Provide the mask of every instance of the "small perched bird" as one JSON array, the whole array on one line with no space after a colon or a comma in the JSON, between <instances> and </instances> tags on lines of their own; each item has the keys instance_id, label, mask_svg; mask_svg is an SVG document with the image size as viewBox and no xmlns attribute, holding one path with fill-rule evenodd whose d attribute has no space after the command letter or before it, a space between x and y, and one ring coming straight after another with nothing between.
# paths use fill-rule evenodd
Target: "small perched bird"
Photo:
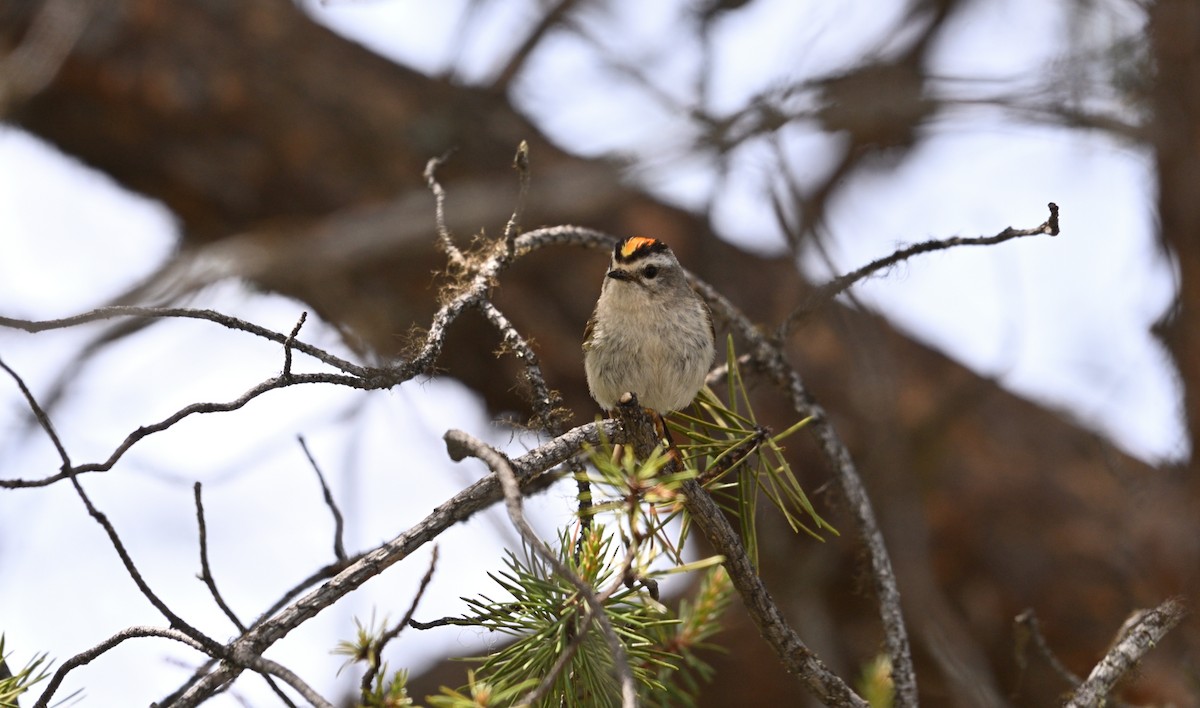
<instances>
[{"instance_id":1,"label":"small perched bird","mask_svg":"<svg viewBox=\"0 0 1200 708\"><path fill-rule=\"evenodd\" d=\"M715 354L713 323L708 306L689 285L679 262L666 243L647 237L629 237L616 244L594 313L587 325L583 346L586 377L591 395L606 412L612 410L625 392L633 392L641 405L662 415L688 406L702 388Z\"/></svg>"}]
</instances>

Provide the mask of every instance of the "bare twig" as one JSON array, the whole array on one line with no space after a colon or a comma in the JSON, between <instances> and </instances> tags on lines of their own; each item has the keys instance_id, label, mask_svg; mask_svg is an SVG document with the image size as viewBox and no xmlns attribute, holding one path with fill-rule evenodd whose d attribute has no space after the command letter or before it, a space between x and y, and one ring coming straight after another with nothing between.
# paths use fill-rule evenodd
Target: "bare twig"
<instances>
[{"instance_id":1,"label":"bare twig","mask_svg":"<svg viewBox=\"0 0 1200 708\"><path fill-rule=\"evenodd\" d=\"M452 265L459 267L465 265L467 259L458 247L454 244L452 235L446 225L445 212L445 190L436 178L436 170L449 159L452 150L442 155L428 160L423 175L429 188L435 199L435 216L436 230L439 244L445 252Z\"/></svg>"},{"instance_id":2,"label":"bare twig","mask_svg":"<svg viewBox=\"0 0 1200 708\"><path fill-rule=\"evenodd\" d=\"M586 583L551 551L528 523L523 513L521 488L511 462L499 451L460 430L449 430L444 437L448 445L483 461L499 480L508 514L513 525L520 533L531 551L551 567L554 572L576 588L594 616L607 643L612 656L613 667L621 686L622 708L630 708L638 704L635 681L625 648L609 620L595 589Z\"/></svg>"},{"instance_id":3,"label":"bare twig","mask_svg":"<svg viewBox=\"0 0 1200 708\"><path fill-rule=\"evenodd\" d=\"M523 365L523 378L530 388L530 402L536 416L535 420L543 426L553 435L558 435L565 431L561 395L549 387L540 366L537 354L526 338L522 335L508 318L490 300L483 300L478 303L478 308L488 321L500 333L504 347L512 352Z\"/></svg>"},{"instance_id":4,"label":"bare twig","mask_svg":"<svg viewBox=\"0 0 1200 708\"><path fill-rule=\"evenodd\" d=\"M282 374L284 379L290 381L292 377L291 369L292 365L292 350L299 332L306 320L308 312L303 310L300 317L290 333L284 343L284 353L285 359Z\"/></svg>"},{"instance_id":5,"label":"bare twig","mask_svg":"<svg viewBox=\"0 0 1200 708\"><path fill-rule=\"evenodd\" d=\"M194 496L196 508L199 539L201 570L201 580L205 583L218 606L237 628L244 633L247 629L223 598L219 591L208 559L207 528L202 499L202 485L198 480L194 485ZM291 700L283 691L269 673L261 672L266 683L285 705L291 708L295 708L295 704Z\"/></svg>"},{"instance_id":6,"label":"bare twig","mask_svg":"<svg viewBox=\"0 0 1200 708\"><path fill-rule=\"evenodd\" d=\"M297 435L297 440L316 475L322 490L323 498L333 517L335 526L333 548L335 557L339 563L344 563L348 560L344 545L344 519L334 499L330 489L320 468L308 447L305 438Z\"/></svg>"},{"instance_id":7,"label":"bare twig","mask_svg":"<svg viewBox=\"0 0 1200 708\"><path fill-rule=\"evenodd\" d=\"M837 277L818 288L780 324L776 335L781 341L795 325L826 302L847 290L860 281L882 270L918 255L963 246L985 246L994 245L1017 238L1040 235L1058 236L1060 232L1059 219L1059 207L1052 202L1048 204L1049 214L1047 221L1033 228L1019 229L1008 227L995 235L982 237L955 237L925 241L900 249L889 255L871 262L853 271Z\"/></svg>"},{"instance_id":8,"label":"bare twig","mask_svg":"<svg viewBox=\"0 0 1200 708\"><path fill-rule=\"evenodd\" d=\"M48 437L58 453L62 462L61 469L65 471L71 468L70 457L47 414L37 401L21 376L0 359L0 366L14 381L20 390L36 420Z\"/></svg>"},{"instance_id":9,"label":"bare twig","mask_svg":"<svg viewBox=\"0 0 1200 708\"><path fill-rule=\"evenodd\" d=\"M508 318L492 302L485 300L478 305L485 317L500 333L504 344L523 363L523 377L530 387L530 397L536 420L551 435L556 436L565 432L565 418L561 413L562 400L560 394L549 387L542 372L536 352ZM591 527L591 489L580 460L572 459L567 464L576 481L578 511L581 527L586 530Z\"/></svg>"},{"instance_id":10,"label":"bare twig","mask_svg":"<svg viewBox=\"0 0 1200 708\"><path fill-rule=\"evenodd\" d=\"M289 669L269 659L257 654L234 655L232 660L245 667L267 676L277 677L293 688L314 708L336 708L333 704L318 693Z\"/></svg>"},{"instance_id":11,"label":"bare twig","mask_svg":"<svg viewBox=\"0 0 1200 708\"><path fill-rule=\"evenodd\" d=\"M207 529L202 499L202 485L198 480L194 485L194 496L199 536L199 542L201 569L201 579L209 589L210 593L221 610L239 630L244 633L247 629L226 602L218 589L209 564L207 541Z\"/></svg>"},{"instance_id":12,"label":"bare twig","mask_svg":"<svg viewBox=\"0 0 1200 708\"><path fill-rule=\"evenodd\" d=\"M92 661L128 639L151 637L167 638L184 644L200 652L205 653L205 647L181 631L174 629L144 626L132 626L124 629L95 646L68 659L62 663L48 682L33 708L47 708L49 702L69 672Z\"/></svg>"},{"instance_id":13,"label":"bare twig","mask_svg":"<svg viewBox=\"0 0 1200 708\"><path fill-rule=\"evenodd\" d=\"M426 622L421 621L414 619L409 619L409 626L422 631L447 626L477 626L477 621L471 618L455 617L443 617L438 619Z\"/></svg>"},{"instance_id":14,"label":"bare twig","mask_svg":"<svg viewBox=\"0 0 1200 708\"><path fill-rule=\"evenodd\" d=\"M211 310L175 307L152 307L115 305L98 308L68 317L37 321L0 316L0 327L20 330L33 333L67 328L87 323L118 318L177 319L197 319L211 322L230 329L242 331L281 344L286 344L288 336L232 316ZM365 377L369 375L371 369L351 363L314 346L294 340L291 345L294 349L348 374Z\"/></svg>"},{"instance_id":15,"label":"bare twig","mask_svg":"<svg viewBox=\"0 0 1200 708\"><path fill-rule=\"evenodd\" d=\"M513 165L518 173L519 190L513 211L505 227L503 236L505 251L505 258L512 259L515 255L515 240L520 232L522 219L526 204L530 181L529 144L523 139L519 145L514 157Z\"/></svg>"},{"instance_id":16,"label":"bare twig","mask_svg":"<svg viewBox=\"0 0 1200 708\"><path fill-rule=\"evenodd\" d=\"M204 652L215 658L222 658L226 656L225 646L210 638L188 623L170 609L165 603L149 586L136 566L114 527L105 514L96 508L84 490L78 478L72 474L70 479L78 495L83 502L90 516L103 528L129 575L142 594L168 621L173 629L177 629L203 647Z\"/></svg>"},{"instance_id":17,"label":"bare twig","mask_svg":"<svg viewBox=\"0 0 1200 708\"><path fill-rule=\"evenodd\" d=\"M789 625L782 611L772 598L746 552L741 540L710 495L694 480L684 480L682 487L685 496L684 505L692 521L701 531L717 553L724 558L723 563L748 612L764 638L782 661L787 671L796 676L823 702L831 706L852 706L866 708L867 704L810 649Z\"/></svg>"},{"instance_id":18,"label":"bare twig","mask_svg":"<svg viewBox=\"0 0 1200 708\"><path fill-rule=\"evenodd\" d=\"M1027 641L1032 641L1038 652L1047 662L1053 671L1060 676L1072 687L1078 687L1083 680L1064 665L1049 647L1043 634L1037 616L1032 608L1028 608L1014 618L1014 622L1020 630L1019 636L1021 641L1018 646L1022 646ZM1023 670L1026 663L1023 648L1018 659Z\"/></svg>"},{"instance_id":19,"label":"bare twig","mask_svg":"<svg viewBox=\"0 0 1200 708\"><path fill-rule=\"evenodd\" d=\"M388 643L397 637L410 622L432 578L438 562L438 546L434 545L431 555L429 567L422 579L406 613L398 623L391 629L384 632L377 642L372 643L370 650L371 656L367 662L368 669L364 674L359 686L364 697L369 693L370 687L382 665L381 658L383 650Z\"/></svg>"},{"instance_id":20,"label":"bare twig","mask_svg":"<svg viewBox=\"0 0 1200 708\"><path fill-rule=\"evenodd\" d=\"M389 387L393 384L379 378L365 379L337 374L313 373L309 374L295 374L289 380L281 376L270 378L258 384L234 400L221 403L208 402L188 405L157 423L140 427L125 438L107 459L101 462L77 465L64 470L58 474L34 480L17 479L0 480L0 488L44 487L67 478L89 472L101 472L110 470L130 448L146 437L167 430L180 421L194 414L227 412L239 409L260 395L295 384L328 383L363 389Z\"/></svg>"},{"instance_id":21,"label":"bare twig","mask_svg":"<svg viewBox=\"0 0 1200 708\"><path fill-rule=\"evenodd\" d=\"M1140 661L1145 654L1159 643L1168 632L1176 626L1187 612L1181 598L1170 598L1152 610L1141 610L1132 614L1125 622L1108 652L1071 696L1065 705L1069 708L1094 708L1104 705L1117 682Z\"/></svg>"}]
</instances>

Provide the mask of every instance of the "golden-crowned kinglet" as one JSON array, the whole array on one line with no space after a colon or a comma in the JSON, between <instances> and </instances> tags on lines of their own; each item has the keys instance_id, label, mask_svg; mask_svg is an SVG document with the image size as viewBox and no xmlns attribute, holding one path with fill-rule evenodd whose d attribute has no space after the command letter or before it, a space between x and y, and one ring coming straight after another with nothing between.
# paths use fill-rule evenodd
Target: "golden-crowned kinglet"
<instances>
[{"instance_id":1,"label":"golden-crowned kinglet","mask_svg":"<svg viewBox=\"0 0 1200 708\"><path fill-rule=\"evenodd\" d=\"M714 332L709 308L687 282L680 264L665 242L645 237L626 238L615 246L610 267L604 278L596 309L587 326L583 346L586 377L591 395L606 412L612 410L625 392L635 393L640 404L661 414L680 409L690 404L702 387L714 357Z\"/></svg>"}]
</instances>

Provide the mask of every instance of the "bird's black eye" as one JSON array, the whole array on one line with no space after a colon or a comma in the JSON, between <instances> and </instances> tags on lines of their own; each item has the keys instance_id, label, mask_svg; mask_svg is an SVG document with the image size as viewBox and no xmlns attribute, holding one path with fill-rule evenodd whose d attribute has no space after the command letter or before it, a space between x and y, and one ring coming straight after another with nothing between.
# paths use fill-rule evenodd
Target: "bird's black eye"
<instances>
[{"instance_id":1,"label":"bird's black eye","mask_svg":"<svg viewBox=\"0 0 1200 708\"><path fill-rule=\"evenodd\" d=\"M648 279L652 279L656 277L659 271L658 267L653 265L647 265L642 269L642 273L644 277Z\"/></svg>"}]
</instances>

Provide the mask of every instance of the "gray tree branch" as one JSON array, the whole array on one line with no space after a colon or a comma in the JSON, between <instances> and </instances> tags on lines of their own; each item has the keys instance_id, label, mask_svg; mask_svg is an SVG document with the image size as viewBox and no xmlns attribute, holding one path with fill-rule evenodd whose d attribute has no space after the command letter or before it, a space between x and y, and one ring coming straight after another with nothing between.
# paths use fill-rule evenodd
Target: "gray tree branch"
<instances>
[{"instance_id":1,"label":"gray tree branch","mask_svg":"<svg viewBox=\"0 0 1200 708\"><path fill-rule=\"evenodd\" d=\"M1177 625L1187 612L1181 598L1170 598L1152 610L1141 610L1132 614L1122 627L1108 652L1074 692L1066 704L1067 708L1099 708L1105 705L1111 692L1121 678L1140 661L1142 657L1159 643L1167 633Z\"/></svg>"}]
</instances>

